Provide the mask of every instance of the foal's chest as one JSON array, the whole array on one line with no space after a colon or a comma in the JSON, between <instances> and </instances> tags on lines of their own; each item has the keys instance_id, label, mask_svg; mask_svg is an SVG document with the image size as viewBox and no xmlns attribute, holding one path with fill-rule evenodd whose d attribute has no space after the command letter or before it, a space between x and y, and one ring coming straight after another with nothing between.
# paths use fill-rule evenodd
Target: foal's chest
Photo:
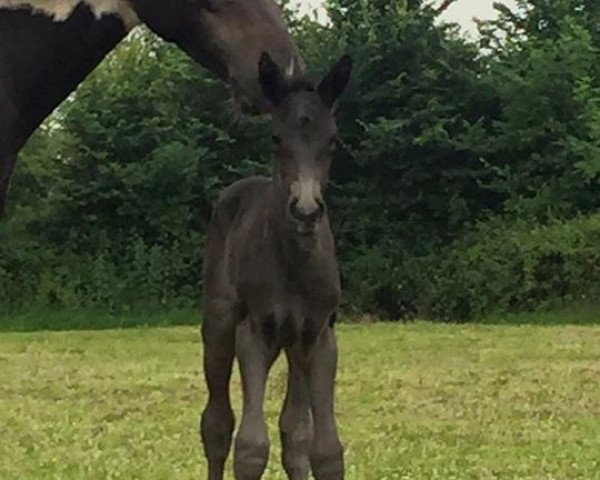
<instances>
[{"instance_id":1,"label":"foal's chest","mask_svg":"<svg viewBox=\"0 0 600 480\"><path fill-rule=\"evenodd\" d=\"M248 313L248 320L260 329L269 343L284 348L299 344L306 345L311 345L316 337L321 331L332 323L332 318L339 304L339 285L335 280L311 285L310 288L299 288L291 282L279 279L277 280L267 277L262 279L240 284L240 288L238 292L239 298Z\"/></svg>"},{"instance_id":2,"label":"foal's chest","mask_svg":"<svg viewBox=\"0 0 600 480\"><path fill-rule=\"evenodd\" d=\"M305 349L314 344L316 338L323 329L332 326L335 313L335 306L331 308L317 308L306 305L300 300L296 302L290 300L283 302L270 302L258 308L250 310L248 319L264 336L268 345L280 348L287 348L299 345Z\"/></svg>"},{"instance_id":3,"label":"foal's chest","mask_svg":"<svg viewBox=\"0 0 600 480\"><path fill-rule=\"evenodd\" d=\"M287 347L298 344L311 344L321 330L331 323L331 318L338 306L340 298L340 283L338 270L333 249L322 249L303 256L287 255L275 246L275 242L264 241L245 245L237 263L237 270L234 274L234 281L237 291L237 297L252 324L263 332L268 342L281 347Z\"/></svg>"}]
</instances>

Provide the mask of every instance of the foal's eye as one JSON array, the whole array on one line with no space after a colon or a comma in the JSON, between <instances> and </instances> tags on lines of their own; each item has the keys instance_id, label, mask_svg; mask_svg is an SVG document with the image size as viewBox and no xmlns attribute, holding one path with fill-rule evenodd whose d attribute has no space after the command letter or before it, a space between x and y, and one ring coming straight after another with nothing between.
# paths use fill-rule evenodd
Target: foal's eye
<instances>
[{"instance_id":1,"label":"foal's eye","mask_svg":"<svg viewBox=\"0 0 600 480\"><path fill-rule=\"evenodd\" d=\"M271 138L273 143L278 146L282 144L282 138L278 135L273 135Z\"/></svg>"}]
</instances>

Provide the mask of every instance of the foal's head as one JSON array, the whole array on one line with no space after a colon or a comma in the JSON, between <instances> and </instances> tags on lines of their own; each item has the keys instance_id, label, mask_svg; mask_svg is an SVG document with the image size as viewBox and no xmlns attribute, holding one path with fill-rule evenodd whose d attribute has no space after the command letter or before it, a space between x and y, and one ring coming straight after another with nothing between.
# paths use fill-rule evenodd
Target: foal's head
<instances>
[{"instance_id":1,"label":"foal's head","mask_svg":"<svg viewBox=\"0 0 600 480\"><path fill-rule=\"evenodd\" d=\"M259 63L259 81L266 98L270 101L273 124L273 138L276 148L276 154L273 178L275 189L285 203L285 217L292 225L294 231L302 235L312 235L325 212L324 193L328 179L332 153L337 139L337 130L334 114L334 107L338 98L347 86L352 68L351 59L347 56L342 57L319 83L313 83L304 79L287 79L281 70L267 53L263 53Z\"/></svg>"}]
</instances>

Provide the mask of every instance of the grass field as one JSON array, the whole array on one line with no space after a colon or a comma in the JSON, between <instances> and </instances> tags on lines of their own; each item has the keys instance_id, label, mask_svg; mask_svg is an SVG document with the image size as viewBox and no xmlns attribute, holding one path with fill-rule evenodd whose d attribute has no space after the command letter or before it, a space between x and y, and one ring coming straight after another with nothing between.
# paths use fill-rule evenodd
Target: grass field
<instances>
[{"instance_id":1,"label":"grass field","mask_svg":"<svg viewBox=\"0 0 600 480\"><path fill-rule=\"evenodd\" d=\"M600 326L547 326L439 325L419 322L406 325L383 325L343 326L339 329L341 361L338 389L338 417L347 450L347 479L600 479ZM197 327L67 332L0 333L0 480L58 479L203 479L204 463L197 435L197 417L206 396L200 374L200 351ZM272 458L264 479L284 479L278 460L279 448L275 426L285 384L285 365L280 361L272 374L267 407L273 442ZM233 388L237 409L240 403L240 382L235 376Z\"/></svg>"}]
</instances>

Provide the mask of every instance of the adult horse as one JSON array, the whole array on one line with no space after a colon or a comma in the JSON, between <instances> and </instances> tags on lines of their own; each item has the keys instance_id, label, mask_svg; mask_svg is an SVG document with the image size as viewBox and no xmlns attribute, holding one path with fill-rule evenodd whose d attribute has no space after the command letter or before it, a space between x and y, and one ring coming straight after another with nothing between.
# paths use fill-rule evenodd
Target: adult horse
<instances>
[{"instance_id":1,"label":"adult horse","mask_svg":"<svg viewBox=\"0 0 600 480\"><path fill-rule=\"evenodd\" d=\"M273 0L0 0L0 215L4 210L9 182L19 151L37 127L78 85L126 35L136 25L143 23L164 39L175 43L193 59L229 83L238 104L248 112L264 111L266 101L258 84L257 63L262 52L267 50L280 66L293 69L302 67L302 62L279 9Z\"/></svg>"}]
</instances>

